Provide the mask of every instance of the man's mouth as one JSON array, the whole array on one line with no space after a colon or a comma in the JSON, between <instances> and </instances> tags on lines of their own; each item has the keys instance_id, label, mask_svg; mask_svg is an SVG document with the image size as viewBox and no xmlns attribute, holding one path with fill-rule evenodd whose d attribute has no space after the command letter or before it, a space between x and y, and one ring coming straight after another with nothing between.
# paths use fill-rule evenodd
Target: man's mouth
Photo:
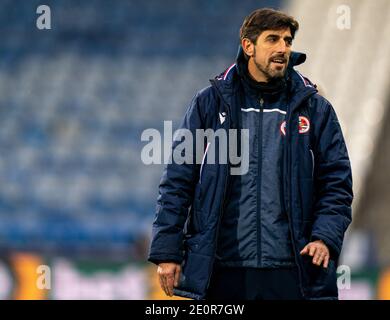
<instances>
[{"instance_id":1,"label":"man's mouth","mask_svg":"<svg viewBox=\"0 0 390 320\"><path fill-rule=\"evenodd\" d=\"M273 58L272 57L271 62L277 65L283 66L284 64L285 66L286 60L287 59L282 58L278 57L280 58Z\"/></svg>"}]
</instances>

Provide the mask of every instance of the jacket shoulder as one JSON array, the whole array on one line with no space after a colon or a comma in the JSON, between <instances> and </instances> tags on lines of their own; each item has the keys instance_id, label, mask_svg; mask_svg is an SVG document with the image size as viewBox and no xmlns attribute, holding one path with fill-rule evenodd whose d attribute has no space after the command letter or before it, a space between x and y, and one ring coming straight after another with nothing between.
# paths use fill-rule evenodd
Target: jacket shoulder
<instances>
[{"instance_id":1,"label":"jacket shoulder","mask_svg":"<svg viewBox=\"0 0 390 320\"><path fill-rule=\"evenodd\" d=\"M309 99L309 103L308 105L310 114L318 118L327 118L330 116L335 117L336 113L330 101L321 95L317 93L316 93Z\"/></svg>"},{"instance_id":2,"label":"jacket shoulder","mask_svg":"<svg viewBox=\"0 0 390 320\"><path fill-rule=\"evenodd\" d=\"M197 92L194 98L194 102L196 105L200 114L205 118L216 113L217 107L217 102L219 98L214 87L211 85L208 86L202 89Z\"/></svg>"},{"instance_id":3,"label":"jacket shoulder","mask_svg":"<svg viewBox=\"0 0 390 320\"><path fill-rule=\"evenodd\" d=\"M205 87L197 92L196 96L200 103L209 103L215 100L217 96L215 89L212 85L208 85L210 86Z\"/></svg>"}]
</instances>

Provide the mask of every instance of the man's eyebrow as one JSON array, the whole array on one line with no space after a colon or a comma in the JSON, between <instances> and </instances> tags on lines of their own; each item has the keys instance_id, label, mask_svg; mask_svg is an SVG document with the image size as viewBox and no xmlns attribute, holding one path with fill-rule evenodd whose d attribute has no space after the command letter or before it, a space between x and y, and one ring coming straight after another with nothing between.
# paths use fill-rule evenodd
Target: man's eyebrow
<instances>
[{"instance_id":1,"label":"man's eyebrow","mask_svg":"<svg viewBox=\"0 0 390 320\"><path fill-rule=\"evenodd\" d=\"M279 39L281 38L281 36L277 34L270 34L266 36L266 39L274 38ZM293 41L293 37L291 36L285 36L283 39L286 41L292 42Z\"/></svg>"},{"instance_id":2,"label":"man's eyebrow","mask_svg":"<svg viewBox=\"0 0 390 320\"><path fill-rule=\"evenodd\" d=\"M276 34L270 34L266 36L266 38L273 37L281 38L280 37L280 35Z\"/></svg>"}]
</instances>

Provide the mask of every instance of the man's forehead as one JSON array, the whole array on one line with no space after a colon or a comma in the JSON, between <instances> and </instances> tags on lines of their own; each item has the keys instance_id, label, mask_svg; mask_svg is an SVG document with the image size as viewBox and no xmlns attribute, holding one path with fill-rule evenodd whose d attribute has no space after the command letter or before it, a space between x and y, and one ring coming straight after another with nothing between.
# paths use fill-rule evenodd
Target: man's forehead
<instances>
[{"instance_id":1,"label":"man's forehead","mask_svg":"<svg viewBox=\"0 0 390 320\"><path fill-rule=\"evenodd\" d=\"M269 35L277 35L281 37L285 37L287 36L292 37L290 28L286 27L288 28L276 30L266 30L261 33L262 38L263 37L267 37Z\"/></svg>"}]
</instances>

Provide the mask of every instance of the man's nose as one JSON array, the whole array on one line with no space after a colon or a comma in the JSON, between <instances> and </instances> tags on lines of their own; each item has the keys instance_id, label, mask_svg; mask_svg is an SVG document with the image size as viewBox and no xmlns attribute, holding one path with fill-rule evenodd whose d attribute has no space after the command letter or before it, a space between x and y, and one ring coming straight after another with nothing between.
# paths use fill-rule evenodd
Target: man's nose
<instances>
[{"instance_id":1,"label":"man's nose","mask_svg":"<svg viewBox=\"0 0 390 320\"><path fill-rule=\"evenodd\" d=\"M287 47L286 42L282 39L278 42L277 51L279 53L286 53L287 51Z\"/></svg>"}]
</instances>

